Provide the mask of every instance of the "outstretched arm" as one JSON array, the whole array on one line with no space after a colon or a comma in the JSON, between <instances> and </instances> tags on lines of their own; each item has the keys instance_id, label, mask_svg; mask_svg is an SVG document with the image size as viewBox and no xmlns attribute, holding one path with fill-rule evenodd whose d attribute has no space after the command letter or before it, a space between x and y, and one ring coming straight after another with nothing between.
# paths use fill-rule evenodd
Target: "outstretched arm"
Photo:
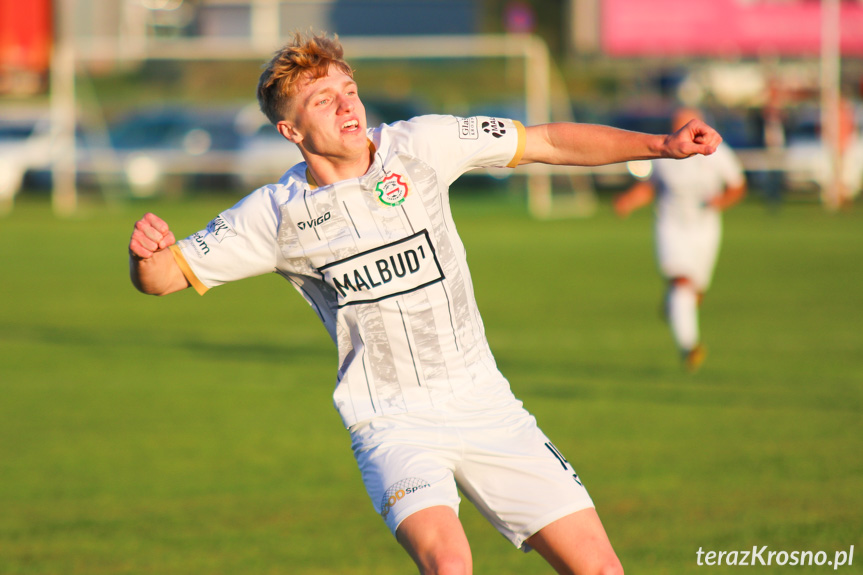
<instances>
[{"instance_id":1,"label":"outstretched arm","mask_svg":"<svg viewBox=\"0 0 863 575\"><path fill-rule=\"evenodd\" d=\"M148 213L136 222L129 246L130 277L134 286L143 293L153 295L166 295L186 288L190 285L181 270L169 248L176 240L167 223L153 213Z\"/></svg>"},{"instance_id":2,"label":"outstretched arm","mask_svg":"<svg viewBox=\"0 0 863 575\"><path fill-rule=\"evenodd\" d=\"M697 154L710 155L723 139L715 130L700 120L694 119L671 135L654 135L624 130L596 124L554 123L527 127L525 148L520 164L539 163L559 165L594 166L643 159L670 158L681 159Z\"/></svg>"}]
</instances>

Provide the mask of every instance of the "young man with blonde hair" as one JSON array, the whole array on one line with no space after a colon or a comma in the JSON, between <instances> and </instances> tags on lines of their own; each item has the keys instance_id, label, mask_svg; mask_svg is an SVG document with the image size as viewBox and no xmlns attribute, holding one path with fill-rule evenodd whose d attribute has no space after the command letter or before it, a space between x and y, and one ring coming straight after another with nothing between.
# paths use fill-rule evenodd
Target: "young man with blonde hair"
<instances>
[{"instance_id":1,"label":"young man with blonde hair","mask_svg":"<svg viewBox=\"0 0 863 575\"><path fill-rule=\"evenodd\" d=\"M227 282L273 272L287 279L312 307L338 347L334 403L348 431L371 503L423 574L472 574L472 554L458 515L458 488L515 547L537 550L559 573L621 574L622 569L590 499L574 469L537 426L496 367L475 302L463 246L449 210L449 185L469 169L534 163L593 165L637 159L711 154L722 138L707 125L695 121L673 135L646 135L601 126L564 123L526 127L512 120L487 117L425 116L370 129L352 72L335 37L297 35L293 42L276 54L261 76L258 88L260 106L282 136L299 146L305 161L289 169L277 183L262 187L216 217L202 230L178 242L167 224L152 213L137 221L129 245L132 282L143 293L164 295L192 286L200 293Z\"/></svg>"}]
</instances>

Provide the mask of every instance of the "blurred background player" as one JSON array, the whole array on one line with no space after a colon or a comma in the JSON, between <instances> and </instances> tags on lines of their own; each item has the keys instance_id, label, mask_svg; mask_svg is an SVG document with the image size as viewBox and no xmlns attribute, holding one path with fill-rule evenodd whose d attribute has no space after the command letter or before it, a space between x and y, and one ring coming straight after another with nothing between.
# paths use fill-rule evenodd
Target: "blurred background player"
<instances>
[{"instance_id":1,"label":"blurred background player","mask_svg":"<svg viewBox=\"0 0 863 575\"><path fill-rule=\"evenodd\" d=\"M650 177L638 181L626 192L615 198L614 209L619 216L627 217L632 211L656 201L655 214L656 255L660 272L668 283L664 309L673 337L687 369L696 371L705 359L706 351L700 340L698 308L711 281L721 242L721 212L740 201L746 193L746 180L740 161L728 145L723 143L711 156L694 156L683 161L651 160ZM696 109L682 108L673 113L672 132L693 119L703 119Z\"/></svg>"},{"instance_id":2,"label":"blurred background player","mask_svg":"<svg viewBox=\"0 0 863 575\"><path fill-rule=\"evenodd\" d=\"M841 158L840 169L836 183L838 187L837 196L834 200L838 207L849 207L854 201L863 187L863 139L859 135L854 106L850 100L844 98L840 101L838 124L838 152ZM830 182L831 162L826 150L822 148L817 159L817 178L823 194L830 188Z\"/></svg>"}]
</instances>

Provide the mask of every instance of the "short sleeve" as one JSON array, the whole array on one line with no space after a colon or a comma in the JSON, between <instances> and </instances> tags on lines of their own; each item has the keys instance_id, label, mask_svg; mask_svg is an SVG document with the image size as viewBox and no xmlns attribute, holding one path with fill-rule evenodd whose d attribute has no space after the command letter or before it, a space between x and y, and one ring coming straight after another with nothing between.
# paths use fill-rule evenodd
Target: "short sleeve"
<instances>
[{"instance_id":1,"label":"short sleeve","mask_svg":"<svg viewBox=\"0 0 863 575\"><path fill-rule=\"evenodd\" d=\"M405 142L417 155L430 161L449 184L472 169L514 167L518 165L525 147L525 129L519 121L485 116L461 117L438 115L416 117L401 127L398 137L405 137Z\"/></svg>"},{"instance_id":2,"label":"short sleeve","mask_svg":"<svg viewBox=\"0 0 863 575\"><path fill-rule=\"evenodd\" d=\"M277 237L280 218L277 205L268 186L254 192L229 209L218 215L202 230L178 242L174 250L175 258L192 286L201 294L213 287L226 283L275 271L277 264Z\"/></svg>"}]
</instances>

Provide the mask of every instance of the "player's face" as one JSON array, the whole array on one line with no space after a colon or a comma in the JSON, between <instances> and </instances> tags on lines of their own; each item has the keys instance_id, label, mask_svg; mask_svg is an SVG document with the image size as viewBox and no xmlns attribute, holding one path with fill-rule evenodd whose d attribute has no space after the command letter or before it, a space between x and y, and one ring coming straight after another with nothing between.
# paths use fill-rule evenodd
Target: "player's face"
<instances>
[{"instance_id":1,"label":"player's face","mask_svg":"<svg viewBox=\"0 0 863 575\"><path fill-rule=\"evenodd\" d=\"M358 95L356 82L349 76L331 65L328 75L321 78L306 81L294 98L290 117L287 121L291 126L295 141L306 153L330 158L336 160L367 156L368 152L368 142L366 133L367 121L364 107Z\"/></svg>"}]
</instances>

